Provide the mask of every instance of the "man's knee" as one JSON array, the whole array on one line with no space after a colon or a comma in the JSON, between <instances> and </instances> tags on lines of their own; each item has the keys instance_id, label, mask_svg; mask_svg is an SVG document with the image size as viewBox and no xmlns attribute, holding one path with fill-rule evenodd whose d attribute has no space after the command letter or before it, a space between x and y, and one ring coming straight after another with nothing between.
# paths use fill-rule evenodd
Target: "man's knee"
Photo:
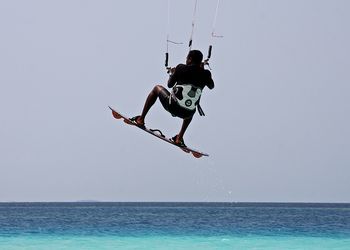
<instances>
[{"instance_id":1,"label":"man's knee","mask_svg":"<svg viewBox=\"0 0 350 250\"><path fill-rule=\"evenodd\" d=\"M153 92L156 92L158 94L164 87L161 85L157 85L153 88Z\"/></svg>"}]
</instances>

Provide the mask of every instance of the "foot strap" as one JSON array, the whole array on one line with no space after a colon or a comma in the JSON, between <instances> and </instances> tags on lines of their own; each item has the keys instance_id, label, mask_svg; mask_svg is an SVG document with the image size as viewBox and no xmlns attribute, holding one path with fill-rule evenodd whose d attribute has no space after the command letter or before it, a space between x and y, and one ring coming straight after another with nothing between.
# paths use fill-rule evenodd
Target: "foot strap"
<instances>
[{"instance_id":1,"label":"foot strap","mask_svg":"<svg viewBox=\"0 0 350 250\"><path fill-rule=\"evenodd\" d=\"M165 138L165 135L158 129L150 129L150 131L154 133L154 132L158 132L161 137Z\"/></svg>"}]
</instances>

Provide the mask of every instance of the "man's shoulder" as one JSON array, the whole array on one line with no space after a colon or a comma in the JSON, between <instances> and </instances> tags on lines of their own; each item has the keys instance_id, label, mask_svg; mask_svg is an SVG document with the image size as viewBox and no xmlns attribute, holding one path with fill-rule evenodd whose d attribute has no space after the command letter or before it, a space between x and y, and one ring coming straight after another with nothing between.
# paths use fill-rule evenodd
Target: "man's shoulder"
<instances>
[{"instance_id":1,"label":"man's shoulder","mask_svg":"<svg viewBox=\"0 0 350 250\"><path fill-rule=\"evenodd\" d=\"M176 67L176 69L183 69L187 67L187 65L183 64L178 64Z\"/></svg>"}]
</instances>

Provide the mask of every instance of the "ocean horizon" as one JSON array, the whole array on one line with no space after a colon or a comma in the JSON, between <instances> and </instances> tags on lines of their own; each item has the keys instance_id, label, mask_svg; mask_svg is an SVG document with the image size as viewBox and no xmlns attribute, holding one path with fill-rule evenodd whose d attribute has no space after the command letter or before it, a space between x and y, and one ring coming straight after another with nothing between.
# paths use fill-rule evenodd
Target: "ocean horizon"
<instances>
[{"instance_id":1,"label":"ocean horizon","mask_svg":"<svg viewBox=\"0 0 350 250\"><path fill-rule=\"evenodd\" d=\"M246 202L123 202L79 201L77 202L0 202L0 249L16 250L21 249L92 249L232 249L350 249L350 203L308 203Z\"/></svg>"}]
</instances>

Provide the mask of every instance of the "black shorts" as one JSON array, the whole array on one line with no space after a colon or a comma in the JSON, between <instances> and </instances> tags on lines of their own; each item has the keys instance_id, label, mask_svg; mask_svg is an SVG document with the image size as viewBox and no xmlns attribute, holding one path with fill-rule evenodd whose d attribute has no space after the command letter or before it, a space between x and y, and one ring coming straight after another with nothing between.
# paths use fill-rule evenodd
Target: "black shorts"
<instances>
[{"instance_id":1,"label":"black shorts","mask_svg":"<svg viewBox=\"0 0 350 250\"><path fill-rule=\"evenodd\" d=\"M169 99L172 98L170 92L166 89L164 88L160 91L159 96L160 102L161 102L164 108L174 116L184 119L191 118L194 114L196 110L190 111L192 110L185 109L180 106L176 103L176 100L172 99L170 103L169 104Z\"/></svg>"}]
</instances>

